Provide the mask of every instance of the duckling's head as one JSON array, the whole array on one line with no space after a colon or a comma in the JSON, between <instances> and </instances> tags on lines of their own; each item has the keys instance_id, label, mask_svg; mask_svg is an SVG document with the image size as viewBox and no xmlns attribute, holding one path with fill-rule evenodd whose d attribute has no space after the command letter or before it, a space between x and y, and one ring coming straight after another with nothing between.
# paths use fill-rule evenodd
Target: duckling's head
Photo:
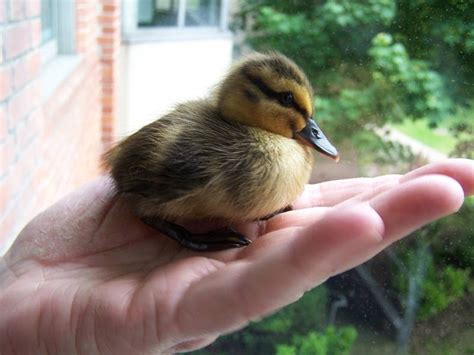
<instances>
[{"instance_id":1,"label":"duckling's head","mask_svg":"<svg viewBox=\"0 0 474 355\"><path fill-rule=\"evenodd\" d=\"M259 128L292 139L297 139L311 146L324 154L337 159L338 155L337 151L326 138L321 130L313 120L313 90L305 74L293 61L281 54L276 53L266 54L257 53L247 57L235 65L221 84L217 92L217 101L220 113L226 119L250 126Z\"/></svg>"}]
</instances>

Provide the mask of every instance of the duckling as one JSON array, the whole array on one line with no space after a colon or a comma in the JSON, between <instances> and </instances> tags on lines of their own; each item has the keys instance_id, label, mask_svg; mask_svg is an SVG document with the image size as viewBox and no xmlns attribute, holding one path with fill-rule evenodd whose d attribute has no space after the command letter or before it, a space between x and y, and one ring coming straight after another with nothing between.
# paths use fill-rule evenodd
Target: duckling
<instances>
[{"instance_id":1,"label":"duckling","mask_svg":"<svg viewBox=\"0 0 474 355\"><path fill-rule=\"evenodd\" d=\"M309 179L313 165L312 148L337 160L339 154L313 119L313 90L305 74L292 60L278 53L263 54L255 53L235 64L209 98L182 103L172 111L129 136L109 151L106 156L117 191L127 199L133 211L143 222L175 240L185 247L199 252L247 246L251 242L243 235L228 227L204 233L193 233L173 222L177 220L218 219L232 223L262 219L291 205L302 192Z\"/></svg>"}]
</instances>

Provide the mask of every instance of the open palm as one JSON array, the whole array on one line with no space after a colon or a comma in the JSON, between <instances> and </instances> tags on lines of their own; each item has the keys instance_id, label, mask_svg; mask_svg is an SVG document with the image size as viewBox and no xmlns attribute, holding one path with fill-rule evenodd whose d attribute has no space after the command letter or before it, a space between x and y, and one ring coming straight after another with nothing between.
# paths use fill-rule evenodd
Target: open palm
<instances>
[{"instance_id":1,"label":"open palm","mask_svg":"<svg viewBox=\"0 0 474 355\"><path fill-rule=\"evenodd\" d=\"M209 253L197 253L185 249L139 222L129 211L124 201L115 195L109 178L100 178L78 190L44 212L27 225L3 260L3 272L0 266L0 354L135 354L166 353L196 349L211 343L220 335L237 329L298 299L306 291L320 284L330 277L366 261L392 243L425 224L458 210L466 195L474 193L474 162L467 160L450 160L423 167L403 176L393 175L369 179L352 179L309 185L292 210L266 221L249 223L238 227L254 242L246 248Z\"/></svg>"}]
</instances>

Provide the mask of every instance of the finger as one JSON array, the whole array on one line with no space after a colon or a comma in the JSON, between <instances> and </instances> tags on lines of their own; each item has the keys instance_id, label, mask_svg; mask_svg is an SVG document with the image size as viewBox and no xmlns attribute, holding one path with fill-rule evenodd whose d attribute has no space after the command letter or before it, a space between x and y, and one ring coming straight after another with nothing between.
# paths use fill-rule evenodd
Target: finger
<instances>
[{"instance_id":1,"label":"finger","mask_svg":"<svg viewBox=\"0 0 474 355\"><path fill-rule=\"evenodd\" d=\"M295 207L304 209L298 210L298 209L278 215L267 221L265 225L265 232L270 232L276 230L293 226L303 226L307 224L309 220L315 221L323 217L328 210L325 208L310 209L307 207L316 205L329 206L341 201L342 205L352 205L369 200L378 195L400 184L407 182L424 175L437 174L448 176L456 180L460 184L464 191L465 195L472 195L474 192L474 161L466 159L450 159L423 166L403 176L395 175L389 175L376 178L363 178L334 181L324 183L316 185L309 185L303 196L299 199L299 203Z\"/></svg>"},{"instance_id":2,"label":"finger","mask_svg":"<svg viewBox=\"0 0 474 355\"><path fill-rule=\"evenodd\" d=\"M434 163L423 166L404 175L399 178L398 184L406 183L422 176L426 176L430 174L438 174L450 177L458 182L462 188L465 195L472 195L474 192L474 161L466 159L450 159L443 161ZM392 185L387 184L376 187L342 202L343 205L348 205L370 200L370 199L396 185L397 181L394 181Z\"/></svg>"},{"instance_id":3,"label":"finger","mask_svg":"<svg viewBox=\"0 0 474 355\"><path fill-rule=\"evenodd\" d=\"M231 331L243 326L250 320L256 319L294 301L306 291L332 276L355 266L367 260L387 246L419 227L436 219L456 211L461 205L463 198L463 192L459 184L453 179L443 176L427 176L413 180L373 198L370 202L348 207L335 208L327 214L325 218L305 227L286 229L285 233L275 232L257 240L248 251L247 258L231 264L220 272L210 275L189 289L183 300L179 318L181 327L195 336L210 332ZM261 241L266 244L266 248L257 248Z\"/></svg>"},{"instance_id":4,"label":"finger","mask_svg":"<svg viewBox=\"0 0 474 355\"><path fill-rule=\"evenodd\" d=\"M303 194L293 205L293 209L299 209L323 206L330 207L352 198L352 202L359 201L365 201L380 193L385 191L401 183L404 183L420 176L434 174L446 175L456 180L463 188L465 195L470 195L474 194L474 161L467 159L448 159L446 160L437 162L423 166L410 172L405 175L389 175L373 178L360 178L331 181L313 185L307 185Z\"/></svg>"},{"instance_id":5,"label":"finger","mask_svg":"<svg viewBox=\"0 0 474 355\"><path fill-rule=\"evenodd\" d=\"M423 175L438 174L449 176L459 182L467 196L474 194L474 161L466 159L449 159L447 160L438 162L423 166L403 176L393 175L389 175L371 179L370 178L352 179L336 181L321 184L310 187L295 205L300 208L306 208L310 206L332 206L340 202L349 203L355 203L368 200L373 197L401 183L405 183Z\"/></svg>"},{"instance_id":6,"label":"finger","mask_svg":"<svg viewBox=\"0 0 474 355\"><path fill-rule=\"evenodd\" d=\"M315 207L330 207L335 205L354 196L373 190L385 185L392 186L398 183L400 175L387 175L374 178L358 178L339 180L330 181L312 185L306 185L304 192L292 205L292 209L301 209Z\"/></svg>"},{"instance_id":7,"label":"finger","mask_svg":"<svg viewBox=\"0 0 474 355\"><path fill-rule=\"evenodd\" d=\"M403 183L423 175L438 174L451 177L459 183L463 189L465 196L474 195L474 160L466 159L447 159L442 161L437 162L423 166L401 177L400 182Z\"/></svg>"},{"instance_id":8,"label":"finger","mask_svg":"<svg viewBox=\"0 0 474 355\"><path fill-rule=\"evenodd\" d=\"M293 242L305 236L305 228L290 228L281 233L272 233L254 243L252 247L257 246L248 258L229 264L224 272L213 274L197 283L189 289L180 307L179 318L180 328L183 332L192 336L203 336L208 333L223 332L229 332L245 326L248 322L294 301L307 289L315 284L310 285L304 276L309 270L300 271L294 260L298 258ZM326 235L336 239L343 235L348 236L350 231L356 230L354 224L364 226L364 216L358 213L355 218L346 213L345 215L333 216L316 225L319 237ZM312 253L316 261L320 253L317 248L313 248Z\"/></svg>"},{"instance_id":9,"label":"finger","mask_svg":"<svg viewBox=\"0 0 474 355\"><path fill-rule=\"evenodd\" d=\"M393 242L419 228L423 225L441 217L457 211L462 204L464 198L462 187L457 181L442 175L428 175L409 181L390 190L375 196L369 200L355 205L340 205L334 208L335 212L328 212L322 222L338 211L363 209L369 207L381 217L384 227L383 242L379 244L374 244L374 251L364 246L362 252L363 259L374 255ZM335 240L324 240L325 245L333 246L335 251L330 253L336 260L341 259L348 260L356 256L355 250L349 247L349 255L339 255L339 252L344 252L344 248L329 245ZM356 263L366 261L355 258ZM307 228L311 229L314 225L308 224Z\"/></svg>"}]
</instances>

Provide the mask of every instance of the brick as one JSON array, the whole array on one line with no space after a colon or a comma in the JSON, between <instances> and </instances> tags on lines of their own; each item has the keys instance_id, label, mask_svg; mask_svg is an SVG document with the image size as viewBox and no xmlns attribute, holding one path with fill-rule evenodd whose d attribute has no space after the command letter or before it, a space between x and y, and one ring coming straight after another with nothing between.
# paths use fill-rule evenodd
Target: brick
<instances>
[{"instance_id":1,"label":"brick","mask_svg":"<svg viewBox=\"0 0 474 355\"><path fill-rule=\"evenodd\" d=\"M40 46L42 37L41 30L41 20L39 19L35 19L31 21L31 43L32 47L36 47Z\"/></svg>"},{"instance_id":2,"label":"brick","mask_svg":"<svg viewBox=\"0 0 474 355\"><path fill-rule=\"evenodd\" d=\"M19 194L22 188L23 179L19 172L17 164L9 166L7 173L0 181L0 200L3 201L3 205L0 208L0 215L5 215L5 211L11 210L11 207L15 205L18 199ZM20 210L15 211L15 217L17 217L23 206L19 206Z\"/></svg>"},{"instance_id":3,"label":"brick","mask_svg":"<svg viewBox=\"0 0 474 355\"><path fill-rule=\"evenodd\" d=\"M40 0L28 0L26 1L26 5L25 12L27 17L35 17L40 15L41 11L41 4Z\"/></svg>"},{"instance_id":4,"label":"brick","mask_svg":"<svg viewBox=\"0 0 474 355\"><path fill-rule=\"evenodd\" d=\"M119 11L120 9L119 3L118 2L116 3L103 4L102 9L104 13L113 13Z\"/></svg>"},{"instance_id":5,"label":"brick","mask_svg":"<svg viewBox=\"0 0 474 355\"><path fill-rule=\"evenodd\" d=\"M1 67L0 70L0 101L1 101L8 97L10 94L12 90L12 72L11 68L9 66L5 67Z\"/></svg>"},{"instance_id":6,"label":"brick","mask_svg":"<svg viewBox=\"0 0 474 355\"><path fill-rule=\"evenodd\" d=\"M31 177L33 174L33 170L37 168L39 164L39 158L37 146L31 143L30 146L23 150L21 155L19 156L18 161L15 166L17 170L17 174L23 178L26 177Z\"/></svg>"},{"instance_id":7,"label":"brick","mask_svg":"<svg viewBox=\"0 0 474 355\"><path fill-rule=\"evenodd\" d=\"M6 59L10 59L15 57L25 52L31 48L31 27L29 23L23 23L14 26L8 29L4 33L4 39L5 55Z\"/></svg>"},{"instance_id":8,"label":"brick","mask_svg":"<svg viewBox=\"0 0 474 355\"><path fill-rule=\"evenodd\" d=\"M111 107L114 101L114 97L106 95L103 95L102 98L102 105L105 106Z\"/></svg>"},{"instance_id":9,"label":"brick","mask_svg":"<svg viewBox=\"0 0 474 355\"><path fill-rule=\"evenodd\" d=\"M5 210L7 202L6 197L3 196L3 192L7 193L9 191L2 191L3 188L0 183L0 213L2 213L0 216L0 231L2 231L0 234L0 245L2 245L9 239L10 239L15 231L16 215L15 211L9 211L7 214ZM1 212L5 211L5 215Z\"/></svg>"},{"instance_id":10,"label":"brick","mask_svg":"<svg viewBox=\"0 0 474 355\"><path fill-rule=\"evenodd\" d=\"M111 27L114 27L115 30L118 30L119 17L118 14L114 14L106 13L108 14L103 14L98 17L99 19L99 24Z\"/></svg>"},{"instance_id":11,"label":"brick","mask_svg":"<svg viewBox=\"0 0 474 355\"><path fill-rule=\"evenodd\" d=\"M5 140L8 134L8 127L7 114L6 105L4 104L2 105L0 105L0 142L6 141Z\"/></svg>"},{"instance_id":12,"label":"brick","mask_svg":"<svg viewBox=\"0 0 474 355\"><path fill-rule=\"evenodd\" d=\"M21 20L24 19L25 15L25 0L9 0L9 15L10 20L15 21Z\"/></svg>"},{"instance_id":13,"label":"brick","mask_svg":"<svg viewBox=\"0 0 474 355\"><path fill-rule=\"evenodd\" d=\"M24 206L24 210L22 212L22 216L21 220L23 225L30 221L34 216L38 214L38 210L37 210L39 203L38 199L41 197L38 194L38 190L35 188L36 184L33 180L35 175L36 170L38 170L37 166L31 167L29 173L25 179L23 188L18 198L18 206Z\"/></svg>"},{"instance_id":14,"label":"brick","mask_svg":"<svg viewBox=\"0 0 474 355\"><path fill-rule=\"evenodd\" d=\"M110 123L115 121L116 117L115 115L111 114L103 114L102 116L102 120L104 124L105 125L110 124Z\"/></svg>"},{"instance_id":15,"label":"brick","mask_svg":"<svg viewBox=\"0 0 474 355\"><path fill-rule=\"evenodd\" d=\"M116 32L116 28L114 27L106 27L108 26L104 27L103 25L102 30L102 32L105 34L109 34L114 33Z\"/></svg>"},{"instance_id":16,"label":"brick","mask_svg":"<svg viewBox=\"0 0 474 355\"><path fill-rule=\"evenodd\" d=\"M0 179L4 179L8 173L9 169L14 163L16 159L15 140L11 134L3 143L0 143Z\"/></svg>"},{"instance_id":17,"label":"brick","mask_svg":"<svg viewBox=\"0 0 474 355\"><path fill-rule=\"evenodd\" d=\"M120 4L120 0L101 0L101 3L104 5L118 5Z\"/></svg>"},{"instance_id":18,"label":"brick","mask_svg":"<svg viewBox=\"0 0 474 355\"><path fill-rule=\"evenodd\" d=\"M35 138L40 136L41 132L42 120L42 113L41 109L37 109L29 114L26 120L18 124L16 131L16 143L18 152L18 156L20 156L25 148L29 146Z\"/></svg>"},{"instance_id":19,"label":"brick","mask_svg":"<svg viewBox=\"0 0 474 355\"><path fill-rule=\"evenodd\" d=\"M119 60L119 53L116 51L112 49L103 48L101 52L101 61L106 65L111 63L116 62Z\"/></svg>"},{"instance_id":20,"label":"brick","mask_svg":"<svg viewBox=\"0 0 474 355\"><path fill-rule=\"evenodd\" d=\"M39 87L39 83L37 79L36 81L30 84L24 88L20 90L9 100L8 105L8 109L9 129L14 129L20 120L25 119L28 114L38 105L40 96Z\"/></svg>"},{"instance_id":21,"label":"brick","mask_svg":"<svg viewBox=\"0 0 474 355\"><path fill-rule=\"evenodd\" d=\"M14 88L20 88L33 79L39 75L41 60L40 51L36 50L27 54L26 56L20 58L13 68Z\"/></svg>"},{"instance_id":22,"label":"brick","mask_svg":"<svg viewBox=\"0 0 474 355\"><path fill-rule=\"evenodd\" d=\"M99 36L97 41L101 47L115 47L114 44L115 44L114 41L113 37L109 36Z\"/></svg>"},{"instance_id":23,"label":"brick","mask_svg":"<svg viewBox=\"0 0 474 355\"><path fill-rule=\"evenodd\" d=\"M113 111L114 110L110 107L106 107L108 106L102 108L102 112L106 114L111 114Z\"/></svg>"},{"instance_id":24,"label":"brick","mask_svg":"<svg viewBox=\"0 0 474 355\"><path fill-rule=\"evenodd\" d=\"M5 0L1 0L0 3L0 23L4 23L6 20L6 2Z\"/></svg>"},{"instance_id":25,"label":"brick","mask_svg":"<svg viewBox=\"0 0 474 355\"><path fill-rule=\"evenodd\" d=\"M20 0L15 6L23 4L23 12L14 10L18 19L22 15L28 20L14 21L0 28L0 47L3 32L3 62L8 61L9 80L8 93L4 101L0 103L0 146L6 148L1 154L0 174L8 171L8 175L0 179L0 235L6 230L10 237L17 229L21 221L57 199L59 195L69 191L79 184L102 172L99 162L101 152L112 143L116 127L118 56L120 45L120 0L75 0L76 18L75 32L77 48L83 58L74 73L64 81L45 103L41 104L39 97L39 82L37 78L40 71L37 46L41 45L40 0ZM2 18L2 5L18 0L0 0L0 21L7 21L10 16L10 7L5 7ZM10 201L7 218L6 214L6 200ZM8 191L8 198L2 197L3 191ZM2 165L8 165L8 170L3 169ZM35 191L34 196L28 191Z\"/></svg>"},{"instance_id":26,"label":"brick","mask_svg":"<svg viewBox=\"0 0 474 355\"><path fill-rule=\"evenodd\" d=\"M3 57L4 39L3 41L4 36L3 31L0 30L0 64L4 63L3 62ZM1 4L1 0L0 2Z\"/></svg>"},{"instance_id":27,"label":"brick","mask_svg":"<svg viewBox=\"0 0 474 355\"><path fill-rule=\"evenodd\" d=\"M112 66L104 65L102 68L102 73L103 77L108 78L112 78L116 76L117 74L114 67Z\"/></svg>"},{"instance_id":28,"label":"brick","mask_svg":"<svg viewBox=\"0 0 474 355\"><path fill-rule=\"evenodd\" d=\"M103 139L105 138L109 139L110 137L111 139L114 132L114 127L109 125L102 127L102 135Z\"/></svg>"},{"instance_id":29,"label":"brick","mask_svg":"<svg viewBox=\"0 0 474 355\"><path fill-rule=\"evenodd\" d=\"M101 58L101 63L105 65L115 65L113 64L117 63L117 59L115 58L111 59L113 58Z\"/></svg>"}]
</instances>

